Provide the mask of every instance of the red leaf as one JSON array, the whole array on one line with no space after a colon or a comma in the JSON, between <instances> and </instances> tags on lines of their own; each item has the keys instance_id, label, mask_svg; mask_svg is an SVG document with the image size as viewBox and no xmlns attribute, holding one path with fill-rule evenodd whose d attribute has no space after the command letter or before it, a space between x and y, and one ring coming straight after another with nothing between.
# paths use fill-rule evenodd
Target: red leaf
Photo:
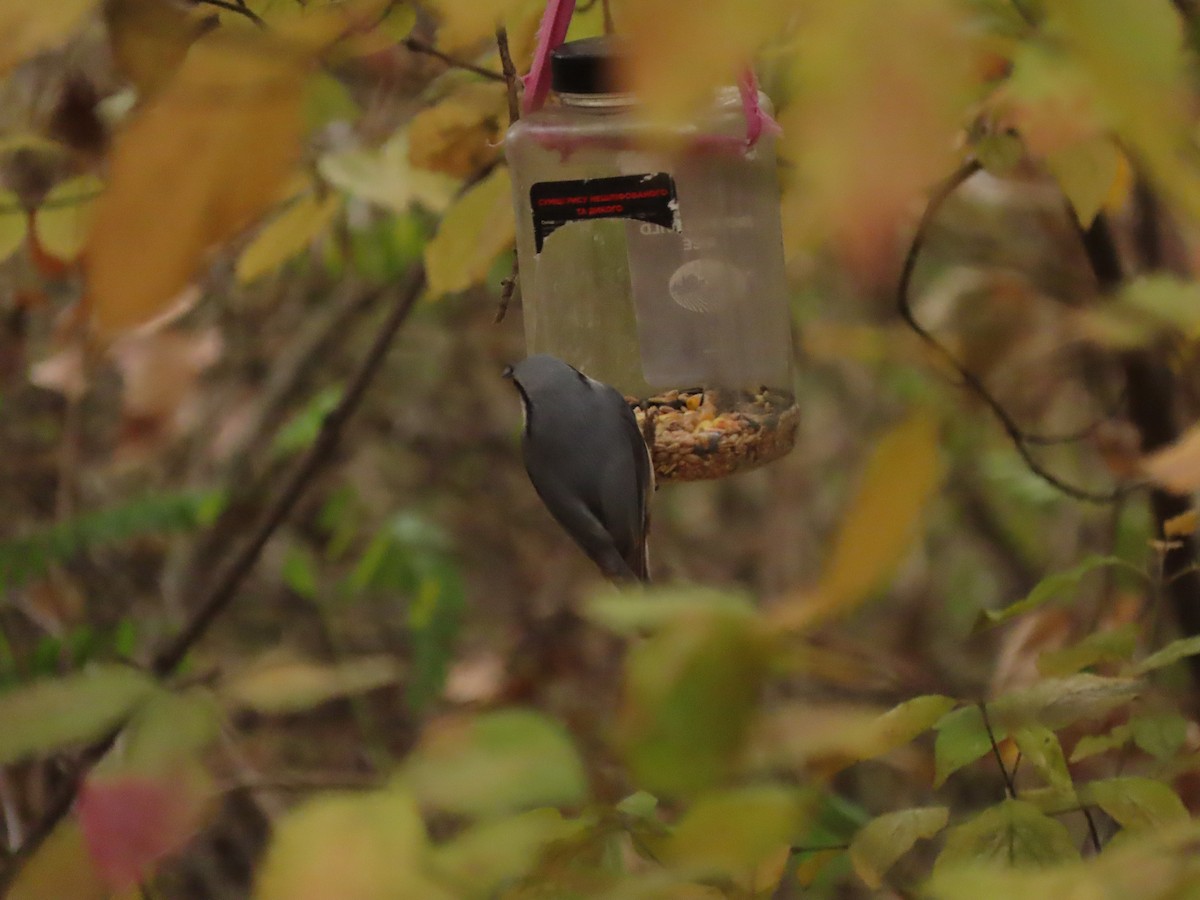
<instances>
[{"instance_id":1,"label":"red leaf","mask_svg":"<svg viewBox=\"0 0 1200 900\"><path fill-rule=\"evenodd\" d=\"M183 845L193 832L198 821L199 805L192 781L187 778L159 776L122 775L90 778L81 789L77 807L77 813L88 851L102 879L117 891L135 886L157 862Z\"/></svg>"}]
</instances>

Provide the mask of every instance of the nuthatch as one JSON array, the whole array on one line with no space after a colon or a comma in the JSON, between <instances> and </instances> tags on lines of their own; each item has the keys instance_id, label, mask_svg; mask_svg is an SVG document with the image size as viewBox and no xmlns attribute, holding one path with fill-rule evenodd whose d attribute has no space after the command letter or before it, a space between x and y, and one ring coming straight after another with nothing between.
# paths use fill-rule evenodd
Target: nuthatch
<instances>
[{"instance_id":1,"label":"nuthatch","mask_svg":"<svg viewBox=\"0 0 1200 900\"><path fill-rule=\"evenodd\" d=\"M537 354L505 369L504 376L512 379L520 394L524 411L523 456L530 481L552 515L609 579L649 581L646 540L653 475L649 453L636 420L624 397L614 388L590 378L552 355Z\"/></svg>"}]
</instances>

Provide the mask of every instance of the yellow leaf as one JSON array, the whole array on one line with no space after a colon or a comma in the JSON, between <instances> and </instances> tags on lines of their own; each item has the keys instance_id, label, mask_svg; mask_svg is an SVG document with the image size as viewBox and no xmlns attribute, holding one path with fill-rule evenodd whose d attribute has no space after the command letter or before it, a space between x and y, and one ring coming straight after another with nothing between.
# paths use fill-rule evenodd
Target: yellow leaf
<instances>
[{"instance_id":1,"label":"yellow leaf","mask_svg":"<svg viewBox=\"0 0 1200 900\"><path fill-rule=\"evenodd\" d=\"M402 791L394 788L355 794L327 792L301 803L280 819L263 862L258 871L253 896L258 900L328 900L332 898L420 898L424 900L449 900L453 895L422 872L430 843L414 800Z\"/></svg>"},{"instance_id":2,"label":"yellow leaf","mask_svg":"<svg viewBox=\"0 0 1200 900\"><path fill-rule=\"evenodd\" d=\"M267 660L230 678L224 686L222 693L225 699L237 706L269 714L287 713L307 710L331 699L369 691L394 683L400 674L394 660L383 656L369 656L333 665L327 665L301 660Z\"/></svg>"},{"instance_id":3,"label":"yellow leaf","mask_svg":"<svg viewBox=\"0 0 1200 900\"><path fill-rule=\"evenodd\" d=\"M1118 178L1121 174L1121 154L1111 139L1105 136L1097 136L1049 154L1046 159L1047 166L1056 179L1082 226L1088 227L1117 187Z\"/></svg>"},{"instance_id":4,"label":"yellow leaf","mask_svg":"<svg viewBox=\"0 0 1200 900\"><path fill-rule=\"evenodd\" d=\"M17 195L10 191L0 189L0 261L7 259L20 247L25 238L27 231L28 216Z\"/></svg>"},{"instance_id":5,"label":"yellow leaf","mask_svg":"<svg viewBox=\"0 0 1200 900\"><path fill-rule=\"evenodd\" d=\"M75 818L71 817L60 822L38 850L24 866L7 895L8 900L49 900L53 898L71 898L75 900L106 900L110 895L110 890L101 879L90 857L80 828Z\"/></svg>"},{"instance_id":6,"label":"yellow leaf","mask_svg":"<svg viewBox=\"0 0 1200 900\"><path fill-rule=\"evenodd\" d=\"M892 4L848 3L811 4L789 49L792 100L781 116L780 152L796 165L784 209L786 248L792 253L832 239L844 262L866 277L892 272L898 231L907 224L914 204L930 186L956 167L956 145L975 98L971 91L973 60L981 48L964 37L970 32L962 16L962 5L952 0L919 0Z\"/></svg>"},{"instance_id":7,"label":"yellow leaf","mask_svg":"<svg viewBox=\"0 0 1200 900\"><path fill-rule=\"evenodd\" d=\"M434 237L425 247L430 299L436 299L448 293L461 291L482 282L498 254L512 245L515 235L510 179L506 169L498 168L485 179L465 193L444 216Z\"/></svg>"},{"instance_id":8,"label":"yellow leaf","mask_svg":"<svg viewBox=\"0 0 1200 900\"><path fill-rule=\"evenodd\" d=\"M103 183L94 175L84 175L62 182L49 191L34 217L33 225L42 249L52 256L63 261L73 261L83 248L93 211L95 200L103 188Z\"/></svg>"},{"instance_id":9,"label":"yellow leaf","mask_svg":"<svg viewBox=\"0 0 1200 900\"><path fill-rule=\"evenodd\" d=\"M522 0L433 0L428 4L439 17L438 38L438 47L450 53L474 49L485 40L494 41L495 28L510 14L522 5Z\"/></svg>"},{"instance_id":10,"label":"yellow leaf","mask_svg":"<svg viewBox=\"0 0 1200 900\"><path fill-rule=\"evenodd\" d=\"M467 83L432 107L422 110L412 119L409 129L409 161L417 168L443 172L456 177L467 177L480 170L498 156L501 136L507 124L505 86L497 83Z\"/></svg>"},{"instance_id":11,"label":"yellow leaf","mask_svg":"<svg viewBox=\"0 0 1200 900\"><path fill-rule=\"evenodd\" d=\"M241 283L248 283L273 270L300 252L324 231L341 206L340 198L332 193L319 198L313 194L302 196L265 226L242 252L236 264L236 276Z\"/></svg>"},{"instance_id":12,"label":"yellow leaf","mask_svg":"<svg viewBox=\"0 0 1200 900\"><path fill-rule=\"evenodd\" d=\"M1170 518L1163 523L1163 533L1166 538L1181 537L1195 533L1200 523L1200 517L1195 509L1189 509L1188 511Z\"/></svg>"},{"instance_id":13,"label":"yellow leaf","mask_svg":"<svg viewBox=\"0 0 1200 900\"><path fill-rule=\"evenodd\" d=\"M339 47L339 55L342 59L369 55L392 49L410 33L417 20L417 11L411 3L392 4L375 27L365 33L353 35Z\"/></svg>"},{"instance_id":14,"label":"yellow leaf","mask_svg":"<svg viewBox=\"0 0 1200 900\"><path fill-rule=\"evenodd\" d=\"M857 493L845 513L817 587L785 603L776 611L776 621L788 628L804 628L857 609L895 568L909 549L924 509L936 489L940 476L936 422L926 414L917 412L882 437L868 462Z\"/></svg>"},{"instance_id":15,"label":"yellow leaf","mask_svg":"<svg viewBox=\"0 0 1200 900\"><path fill-rule=\"evenodd\" d=\"M109 186L98 201L85 251L85 271L93 325L104 338L154 318L188 283L209 248L231 237L271 204L299 154L305 60L284 52L275 39L242 33L235 42L215 33L196 43L175 77L117 138L112 154Z\"/></svg>"},{"instance_id":16,"label":"yellow leaf","mask_svg":"<svg viewBox=\"0 0 1200 900\"><path fill-rule=\"evenodd\" d=\"M681 4L674 0L642 0L622 6L621 29L630 42L630 77L651 121L679 122L687 116L719 86L736 84L739 76L749 64L761 44L780 33L794 5L784 0L758 0L749 14L744 0L712 0L701 5Z\"/></svg>"},{"instance_id":17,"label":"yellow leaf","mask_svg":"<svg viewBox=\"0 0 1200 900\"><path fill-rule=\"evenodd\" d=\"M1106 126L1113 128L1147 172L1170 196L1184 204L1193 215L1200 214L1200 190L1193 167L1188 161L1191 146L1187 58L1182 20L1170 0L1053 0L1046 4L1046 32L1054 35L1087 76Z\"/></svg>"},{"instance_id":18,"label":"yellow leaf","mask_svg":"<svg viewBox=\"0 0 1200 900\"><path fill-rule=\"evenodd\" d=\"M884 877L893 864L913 847L918 840L932 838L945 827L949 819L949 809L944 806L900 810L882 815L870 821L856 833L849 850L850 859L859 877L874 891L882 886Z\"/></svg>"},{"instance_id":19,"label":"yellow leaf","mask_svg":"<svg viewBox=\"0 0 1200 900\"><path fill-rule=\"evenodd\" d=\"M1174 443L1144 458L1142 464L1143 473L1157 484L1172 492L1183 495L1188 494L1200 488L1200 425L1194 425Z\"/></svg>"},{"instance_id":20,"label":"yellow leaf","mask_svg":"<svg viewBox=\"0 0 1200 900\"><path fill-rule=\"evenodd\" d=\"M114 60L120 72L135 85L143 98L157 91L169 80L183 60L191 44L201 33L200 8L193 9L160 0L108 0L104 7L105 18Z\"/></svg>"},{"instance_id":21,"label":"yellow leaf","mask_svg":"<svg viewBox=\"0 0 1200 900\"><path fill-rule=\"evenodd\" d=\"M86 13L96 5L97 0L55 0L51 2L30 2L26 0L0 0L0 74L5 73L23 60L41 51L63 43L67 35L79 25Z\"/></svg>"}]
</instances>

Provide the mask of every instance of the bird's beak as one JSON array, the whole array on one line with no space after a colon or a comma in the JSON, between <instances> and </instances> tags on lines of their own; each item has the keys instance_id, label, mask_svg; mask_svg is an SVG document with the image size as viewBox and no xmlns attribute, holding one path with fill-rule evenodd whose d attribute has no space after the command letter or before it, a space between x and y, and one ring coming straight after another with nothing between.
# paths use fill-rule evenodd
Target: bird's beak
<instances>
[{"instance_id":1,"label":"bird's beak","mask_svg":"<svg viewBox=\"0 0 1200 900\"><path fill-rule=\"evenodd\" d=\"M514 373L512 365L506 365L502 372L502 377L506 379L512 379Z\"/></svg>"}]
</instances>

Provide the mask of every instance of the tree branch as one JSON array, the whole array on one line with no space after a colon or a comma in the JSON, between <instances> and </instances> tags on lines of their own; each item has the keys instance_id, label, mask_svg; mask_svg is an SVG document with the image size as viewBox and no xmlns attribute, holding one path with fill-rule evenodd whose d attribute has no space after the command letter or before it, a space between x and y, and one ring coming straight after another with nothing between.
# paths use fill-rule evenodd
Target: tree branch
<instances>
[{"instance_id":1,"label":"tree branch","mask_svg":"<svg viewBox=\"0 0 1200 900\"><path fill-rule=\"evenodd\" d=\"M955 370L965 386L989 408L998 420L1028 469L1044 481L1066 495L1078 500L1096 503L1111 503L1123 496L1131 488L1121 487L1109 492L1096 492L1066 483L1043 467L1032 455L1029 445L1046 442L1027 435L1017 424L1001 403L991 394L978 376L964 365L915 318L909 295L913 273L930 226L943 204L965 182L983 168L976 159L968 159L934 191L920 219L906 255L897 288L897 308L902 318L911 329Z\"/></svg>"},{"instance_id":2,"label":"tree branch","mask_svg":"<svg viewBox=\"0 0 1200 900\"><path fill-rule=\"evenodd\" d=\"M418 39L409 36L402 41L402 45L411 52L428 55L440 60L448 66L469 71L493 81L504 81L506 76L490 69L457 59Z\"/></svg>"},{"instance_id":3,"label":"tree branch","mask_svg":"<svg viewBox=\"0 0 1200 900\"><path fill-rule=\"evenodd\" d=\"M196 5L205 5L240 14L247 18L260 28L266 28L266 24L260 16L243 3L226 0L191 0Z\"/></svg>"},{"instance_id":4,"label":"tree branch","mask_svg":"<svg viewBox=\"0 0 1200 900\"><path fill-rule=\"evenodd\" d=\"M394 339L415 305L425 285L425 268L416 264L398 291L390 311L337 406L326 415L316 440L296 463L238 551L224 563L196 605L196 609L186 626L154 656L150 668L158 678L174 674L189 652L229 606L241 584L256 563L264 546L287 518L320 471L332 460L346 423L360 405L367 390L379 372ZM40 818L30 828L27 837L0 877L0 895L3 895L23 866L71 810L83 778L109 749L119 733L119 727L85 749L66 774L62 786Z\"/></svg>"},{"instance_id":5,"label":"tree branch","mask_svg":"<svg viewBox=\"0 0 1200 900\"><path fill-rule=\"evenodd\" d=\"M163 677L173 674L187 654L230 603L241 583L257 561L263 547L295 507L318 472L332 459L346 422L359 406L366 391L378 373L396 335L413 308L425 285L424 266L416 265L397 294L394 304L368 352L353 375L339 403L326 416L315 441L298 461L270 505L263 513L241 549L219 569L211 587L203 595L191 620L154 658L151 667L155 675Z\"/></svg>"},{"instance_id":6,"label":"tree branch","mask_svg":"<svg viewBox=\"0 0 1200 900\"><path fill-rule=\"evenodd\" d=\"M510 51L506 29L502 26L496 30L496 40L507 90L507 99L510 124L518 121L520 114L520 107L517 90L517 75ZM495 325L504 320L519 282L518 258L514 251L511 273L501 282L501 291L494 320Z\"/></svg>"}]
</instances>

